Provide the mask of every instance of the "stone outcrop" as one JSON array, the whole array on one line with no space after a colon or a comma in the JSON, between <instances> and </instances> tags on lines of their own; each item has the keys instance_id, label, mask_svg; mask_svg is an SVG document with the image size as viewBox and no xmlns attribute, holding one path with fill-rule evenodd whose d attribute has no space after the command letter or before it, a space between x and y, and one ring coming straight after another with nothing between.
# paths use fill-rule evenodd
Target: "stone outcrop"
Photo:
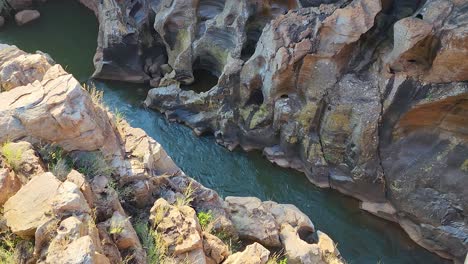
<instances>
[{"instance_id":1,"label":"stone outcrop","mask_svg":"<svg viewBox=\"0 0 468 264\"><path fill-rule=\"evenodd\" d=\"M256 241L263 245L274 248L284 248L284 253L288 259L288 263L344 263L337 248L324 233L315 230L314 226L310 219L297 208L293 205L278 204L274 202L270 201L263 202L256 198L252 197L227 197L225 200L228 211L231 215L234 226L239 233L239 237L252 241Z\"/></svg>"},{"instance_id":2,"label":"stone outcrop","mask_svg":"<svg viewBox=\"0 0 468 264\"><path fill-rule=\"evenodd\" d=\"M89 5L89 1L84 1L88 6L97 11L98 20L100 21L97 52L94 58L94 62L96 70L93 76L98 78L129 81L130 82L142 82L149 81L150 77L144 70L145 62L145 57L156 58L161 55L158 50L156 41L149 31L150 8L148 1L141 0L135 1L123 1L108 0L95 3Z\"/></svg>"},{"instance_id":3,"label":"stone outcrop","mask_svg":"<svg viewBox=\"0 0 468 264\"><path fill-rule=\"evenodd\" d=\"M177 166L158 143L141 130L130 127L127 122L115 118L71 76L58 65L52 65L43 53L38 55L30 69L24 70L28 60L18 60L16 70L25 77L0 94L0 125L9 129L0 131L1 151L0 188L2 192L1 199L5 200L1 217L5 219L5 231L34 242L34 251L23 258L28 263L96 263L110 264L126 262L140 264L149 263L142 241L146 243L145 235L167 248L165 260L177 263L266 263L271 256L265 246L275 245L281 248L291 247L281 240L280 231L287 227L302 240L333 252L338 252L330 239L321 244L311 240L310 235L321 236L314 229L310 219L293 206L261 201L255 198L227 198L225 202L218 194L185 175ZM248 234L244 221L258 227L269 220L276 229L274 239L255 238L256 234ZM244 251L233 254L222 239L228 239L247 244L252 242L247 240L238 241L239 237L244 238L251 237L263 244L255 243L247 246ZM4 65L17 58L8 56L7 51L22 56L31 56L11 47L4 46L0 53L0 65ZM198 214L203 212L211 217L212 222L202 228ZM248 220L240 216L238 212L256 215L259 208L267 217L263 219L259 214ZM145 226L151 231L137 234L133 226ZM58 168L61 160L72 160L71 164ZM31 73L37 74L37 80L27 79L32 77ZM243 208L244 199L250 206ZM48 68L42 73L37 69Z\"/></svg>"},{"instance_id":4,"label":"stone outcrop","mask_svg":"<svg viewBox=\"0 0 468 264\"><path fill-rule=\"evenodd\" d=\"M35 10L23 10L15 14L15 20L17 24L17 25L22 26L40 18L40 14L39 11Z\"/></svg>"},{"instance_id":5,"label":"stone outcrop","mask_svg":"<svg viewBox=\"0 0 468 264\"><path fill-rule=\"evenodd\" d=\"M37 81L41 81L47 71L52 65L55 63L46 56L41 56L41 54L29 54L18 49L18 47L1 44L0 47L0 91L5 91Z\"/></svg>"},{"instance_id":6,"label":"stone outcrop","mask_svg":"<svg viewBox=\"0 0 468 264\"><path fill-rule=\"evenodd\" d=\"M17 176L16 175L14 171L7 167L5 169L5 167L0 169L0 205L2 205L21 188L21 182Z\"/></svg>"},{"instance_id":7,"label":"stone outcrop","mask_svg":"<svg viewBox=\"0 0 468 264\"><path fill-rule=\"evenodd\" d=\"M236 253L230 256L224 263L227 264L239 264L243 263L250 264L263 264L267 263L268 259L269 259L270 251L261 245L257 243L254 243L254 244L247 246L245 250L241 252Z\"/></svg>"},{"instance_id":8,"label":"stone outcrop","mask_svg":"<svg viewBox=\"0 0 468 264\"><path fill-rule=\"evenodd\" d=\"M209 20L200 27L203 34L197 34L195 15L199 7L182 0L158 14L154 27L165 43L171 72L166 73L157 87L149 91L145 105L165 113L169 119L185 123L200 135L207 132L213 133L219 143L231 149L239 146L246 150L262 149L267 158L283 167L290 167L305 172L310 181L321 187L330 187L362 200L362 208L387 219L398 222L419 244L444 257L461 261L468 249L465 212L466 192L463 188L468 179L466 164L467 143L466 120L468 75L464 61L468 52L466 2L453 0L416 2L355 0L349 1L303 1L303 7L274 16L271 22L262 24L263 30L252 43L238 36L230 38L232 46L225 44L231 31L227 30L223 37L214 33L227 24L221 22L228 4L218 11L214 22ZM217 83L199 90L196 81L207 77L194 70L199 68L211 71L218 79ZM236 25L240 18L235 16L235 29L249 35L249 26ZM204 36L212 37L211 45L202 45ZM239 41L244 42L240 57L236 54ZM187 9L192 16L177 12L181 7ZM164 22L173 18L177 21L164 28ZM217 49L218 42L230 48ZM178 15L166 17L166 13Z\"/></svg>"},{"instance_id":9,"label":"stone outcrop","mask_svg":"<svg viewBox=\"0 0 468 264\"><path fill-rule=\"evenodd\" d=\"M54 198L58 193L59 189L61 183L50 173L45 173L45 174L35 177L4 204L4 216L9 227L11 228L12 232L23 237L33 237L38 227L48 221L45 215L52 210L52 202Z\"/></svg>"}]
</instances>

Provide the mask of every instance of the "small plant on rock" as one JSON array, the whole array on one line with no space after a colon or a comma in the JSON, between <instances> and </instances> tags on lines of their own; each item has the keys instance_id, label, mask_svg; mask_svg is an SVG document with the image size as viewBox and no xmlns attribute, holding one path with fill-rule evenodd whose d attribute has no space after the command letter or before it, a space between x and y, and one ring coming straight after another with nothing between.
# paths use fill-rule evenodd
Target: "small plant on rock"
<instances>
[{"instance_id":1,"label":"small plant on rock","mask_svg":"<svg viewBox=\"0 0 468 264\"><path fill-rule=\"evenodd\" d=\"M143 248L146 250L147 254L148 263L165 263L168 257L168 248L163 239L161 235L157 231L152 229L147 223L140 221L135 224L134 227L142 243Z\"/></svg>"},{"instance_id":2,"label":"small plant on rock","mask_svg":"<svg viewBox=\"0 0 468 264\"><path fill-rule=\"evenodd\" d=\"M83 83L82 87L88 92L90 96L93 103L97 106L103 109L107 109L106 108L104 105L103 100L104 92L101 90L97 89L93 82L88 84L87 83Z\"/></svg>"},{"instance_id":3,"label":"small plant on rock","mask_svg":"<svg viewBox=\"0 0 468 264\"><path fill-rule=\"evenodd\" d=\"M288 262L288 261L287 257L283 257L285 256L281 253L274 253L269 259L266 264L287 264Z\"/></svg>"},{"instance_id":4,"label":"small plant on rock","mask_svg":"<svg viewBox=\"0 0 468 264\"><path fill-rule=\"evenodd\" d=\"M32 255L33 249L33 245L30 241L26 241L19 238L13 234L9 232L0 232L0 263L5 264L25 263L27 259L29 259Z\"/></svg>"},{"instance_id":5,"label":"small plant on rock","mask_svg":"<svg viewBox=\"0 0 468 264\"><path fill-rule=\"evenodd\" d=\"M12 235L3 233L4 234L0 234L0 236L2 236L0 240L0 263L10 264L14 264L15 262L15 257L14 259L15 252L16 242Z\"/></svg>"},{"instance_id":6,"label":"small plant on rock","mask_svg":"<svg viewBox=\"0 0 468 264\"><path fill-rule=\"evenodd\" d=\"M214 220L214 219L213 215L211 211L205 212L202 211L197 214L198 219L201 227L204 231L210 232L209 228L212 224Z\"/></svg>"},{"instance_id":7,"label":"small plant on rock","mask_svg":"<svg viewBox=\"0 0 468 264\"><path fill-rule=\"evenodd\" d=\"M231 254L241 251L242 247L243 247L241 241L236 238L235 240L228 232L227 232L223 230L219 231L217 231L212 234L214 235L220 239L223 243L227 245Z\"/></svg>"},{"instance_id":8,"label":"small plant on rock","mask_svg":"<svg viewBox=\"0 0 468 264\"><path fill-rule=\"evenodd\" d=\"M53 144L47 144L39 147L39 153L42 159L47 165L49 171L53 173L57 178L63 181L71 170L73 163L71 159L60 146Z\"/></svg>"},{"instance_id":9,"label":"small plant on rock","mask_svg":"<svg viewBox=\"0 0 468 264\"><path fill-rule=\"evenodd\" d=\"M176 200L176 205L177 207L188 206L192 203L194 199L194 195L195 189L192 185L192 183L191 181L187 187L186 187L182 196L183 197L177 197Z\"/></svg>"},{"instance_id":10,"label":"small plant on rock","mask_svg":"<svg viewBox=\"0 0 468 264\"><path fill-rule=\"evenodd\" d=\"M74 157L73 162L76 169L81 173L89 178L93 178L96 176L110 176L116 171L113 167L109 165L103 154L100 152L82 152Z\"/></svg>"},{"instance_id":11,"label":"small plant on rock","mask_svg":"<svg viewBox=\"0 0 468 264\"><path fill-rule=\"evenodd\" d=\"M1 153L5 159L5 160L11 167L14 171L18 171L20 169L21 163L21 158L24 151L24 149L16 147L10 142L7 142L2 145L1 149Z\"/></svg>"},{"instance_id":12,"label":"small plant on rock","mask_svg":"<svg viewBox=\"0 0 468 264\"><path fill-rule=\"evenodd\" d=\"M124 130L124 125L123 121L125 121L125 116L120 110L116 109L114 111L115 124L117 129L120 134L123 134Z\"/></svg>"},{"instance_id":13,"label":"small plant on rock","mask_svg":"<svg viewBox=\"0 0 468 264\"><path fill-rule=\"evenodd\" d=\"M111 223L109 229L109 234L115 235L119 235L120 234L124 231L125 223L124 221L120 220L111 220Z\"/></svg>"}]
</instances>

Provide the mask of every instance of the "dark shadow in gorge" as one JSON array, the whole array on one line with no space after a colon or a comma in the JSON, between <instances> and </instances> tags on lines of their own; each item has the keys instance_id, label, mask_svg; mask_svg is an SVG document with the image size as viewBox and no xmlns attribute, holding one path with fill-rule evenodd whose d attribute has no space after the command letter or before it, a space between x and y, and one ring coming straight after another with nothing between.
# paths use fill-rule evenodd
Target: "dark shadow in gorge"
<instances>
[{"instance_id":1,"label":"dark shadow in gorge","mask_svg":"<svg viewBox=\"0 0 468 264\"><path fill-rule=\"evenodd\" d=\"M217 85L218 79L218 78L209 71L204 69L194 69L193 74L195 79L194 83L193 83L189 85L181 85L181 89L186 90L191 90L197 93L207 92L208 91L212 88Z\"/></svg>"}]
</instances>

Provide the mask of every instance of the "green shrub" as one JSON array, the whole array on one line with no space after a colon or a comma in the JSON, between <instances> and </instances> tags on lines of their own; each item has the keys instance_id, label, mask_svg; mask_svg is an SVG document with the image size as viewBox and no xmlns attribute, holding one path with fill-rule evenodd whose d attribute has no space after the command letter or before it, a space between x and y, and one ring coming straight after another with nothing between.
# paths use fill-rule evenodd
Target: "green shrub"
<instances>
[{"instance_id":1,"label":"green shrub","mask_svg":"<svg viewBox=\"0 0 468 264\"><path fill-rule=\"evenodd\" d=\"M101 109L106 109L106 107L104 105L103 100L104 92L101 90L97 89L94 83L88 83L90 84L84 83L83 83L82 87L88 92L90 96L93 103L97 106L103 108Z\"/></svg>"},{"instance_id":2,"label":"green shrub","mask_svg":"<svg viewBox=\"0 0 468 264\"><path fill-rule=\"evenodd\" d=\"M32 257L33 249L33 243L30 241L26 241L21 239L13 234L9 232L0 232L0 263L7 264L24 263L24 261Z\"/></svg>"},{"instance_id":3,"label":"green shrub","mask_svg":"<svg viewBox=\"0 0 468 264\"><path fill-rule=\"evenodd\" d=\"M15 146L10 142L5 142L1 148L1 152L6 161L11 167L14 171L18 171L20 169L21 161L22 154L23 154L25 150L23 148L19 148Z\"/></svg>"},{"instance_id":4,"label":"green shrub","mask_svg":"<svg viewBox=\"0 0 468 264\"><path fill-rule=\"evenodd\" d=\"M155 264L164 263L168 256L168 248L161 236L158 232L150 228L148 224L140 221L135 224L134 228L138 235L142 244L143 248L146 250L148 263Z\"/></svg>"},{"instance_id":5,"label":"green shrub","mask_svg":"<svg viewBox=\"0 0 468 264\"><path fill-rule=\"evenodd\" d=\"M2 238L0 240L0 263L9 264L15 264L15 256L14 258L15 253L15 249L17 242L13 237L12 235L8 235L2 234Z\"/></svg>"},{"instance_id":6,"label":"green shrub","mask_svg":"<svg viewBox=\"0 0 468 264\"><path fill-rule=\"evenodd\" d=\"M235 239L228 233L224 231L217 231L212 233L214 235L220 239L223 243L227 245L231 254L238 252L242 250L243 246L240 240L236 239Z\"/></svg>"},{"instance_id":7,"label":"green shrub","mask_svg":"<svg viewBox=\"0 0 468 264\"><path fill-rule=\"evenodd\" d=\"M82 152L74 156L73 162L75 169L90 179L99 176L111 176L116 170L110 165L101 152Z\"/></svg>"},{"instance_id":8,"label":"green shrub","mask_svg":"<svg viewBox=\"0 0 468 264\"><path fill-rule=\"evenodd\" d=\"M174 204L178 207L185 206L190 206L194 199L194 195L195 189L192 185L192 182L190 182L188 186L185 189L183 195L183 197L177 197L176 200L176 204Z\"/></svg>"},{"instance_id":9,"label":"green shrub","mask_svg":"<svg viewBox=\"0 0 468 264\"><path fill-rule=\"evenodd\" d=\"M201 211L203 212L199 212L197 215L199 221L200 227L201 225L202 230L206 230L213 221L213 215L211 211L205 212Z\"/></svg>"},{"instance_id":10,"label":"green shrub","mask_svg":"<svg viewBox=\"0 0 468 264\"><path fill-rule=\"evenodd\" d=\"M46 164L49 171L53 173L56 177L63 181L71 170L73 166L73 161L69 156L60 146L53 144L47 144L39 147L39 153L42 159Z\"/></svg>"},{"instance_id":11,"label":"green shrub","mask_svg":"<svg viewBox=\"0 0 468 264\"><path fill-rule=\"evenodd\" d=\"M51 169L50 170L58 179L62 181L66 180L67 175L69 174L71 170L71 166L69 164L66 159L59 159L57 162L57 164L53 165Z\"/></svg>"},{"instance_id":12,"label":"green shrub","mask_svg":"<svg viewBox=\"0 0 468 264\"><path fill-rule=\"evenodd\" d=\"M287 257L284 257L284 255L280 253L276 253L272 254L266 264L287 264L288 262L288 261Z\"/></svg>"},{"instance_id":13,"label":"green shrub","mask_svg":"<svg viewBox=\"0 0 468 264\"><path fill-rule=\"evenodd\" d=\"M124 230L125 221L112 219L111 222L109 229L109 234L113 234L117 235L121 234Z\"/></svg>"}]
</instances>

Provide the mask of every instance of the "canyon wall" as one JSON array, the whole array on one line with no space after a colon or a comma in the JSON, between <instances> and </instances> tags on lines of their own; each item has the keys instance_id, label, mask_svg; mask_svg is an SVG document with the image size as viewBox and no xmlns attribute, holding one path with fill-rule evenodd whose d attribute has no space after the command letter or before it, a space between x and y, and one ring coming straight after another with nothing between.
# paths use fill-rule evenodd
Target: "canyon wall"
<instances>
[{"instance_id":1,"label":"canyon wall","mask_svg":"<svg viewBox=\"0 0 468 264\"><path fill-rule=\"evenodd\" d=\"M152 85L157 87L149 92L145 105L165 113L170 120L177 120L191 126L197 134L213 133L219 143L231 149L239 146L246 150L261 149L271 162L303 171L312 182L319 186L335 188L362 201L362 208L380 216L399 223L417 243L444 257L462 260L466 254L468 233L466 216L467 193L463 186L468 182L467 147L468 70L465 61L468 57L466 3L459 1L377 1L355 0L303 4L292 1L242 1L238 2L224 1L173 1L171 5L161 1L151 7L156 12L151 23L153 34L164 45L167 58L163 63L155 58L147 67Z\"/></svg>"},{"instance_id":2,"label":"canyon wall","mask_svg":"<svg viewBox=\"0 0 468 264\"><path fill-rule=\"evenodd\" d=\"M94 263L101 264L192 263L197 264L216 263L265 263L279 257L265 247L281 249L290 263L307 263L336 264L345 263L332 239L315 228L311 220L294 205L280 204L270 201L263 202L253 197L227 197L223 199L214 191L203 186L186 175L165 152L161 145L140 129L131 127L125 120L109 112L102 100L102 94L94 88L81 84L45 53L28 54L13 46L0 44L0 177L1 263ZM235 243L236 247L228 247Z\"/></svg>"},{"instance_id":3,"label":"canyon wall","mask_svg":"<svg viewBox=\"0 0 468 264\"><path fill-rule=\"evenodd\" d=\"M94 77L135 82L148 82L155 88L150 91L145 104L166 114L169 119L182 122L193 128L196 134L213 133L219 143L230 149L263 150L266 157L280 166L293 168L304 172L312 183L322 187L331 187L361 200L363 209L400 224L417 243L442 256L461 262L468 251L467 201L468 165L468 64L468 2L460 0L404 0L268 1L255 0L229 1L214 0L132 1L105 0L96 5L91 1L82 0L98 17L100 25Z\"/></svg>"}]
</instances>

